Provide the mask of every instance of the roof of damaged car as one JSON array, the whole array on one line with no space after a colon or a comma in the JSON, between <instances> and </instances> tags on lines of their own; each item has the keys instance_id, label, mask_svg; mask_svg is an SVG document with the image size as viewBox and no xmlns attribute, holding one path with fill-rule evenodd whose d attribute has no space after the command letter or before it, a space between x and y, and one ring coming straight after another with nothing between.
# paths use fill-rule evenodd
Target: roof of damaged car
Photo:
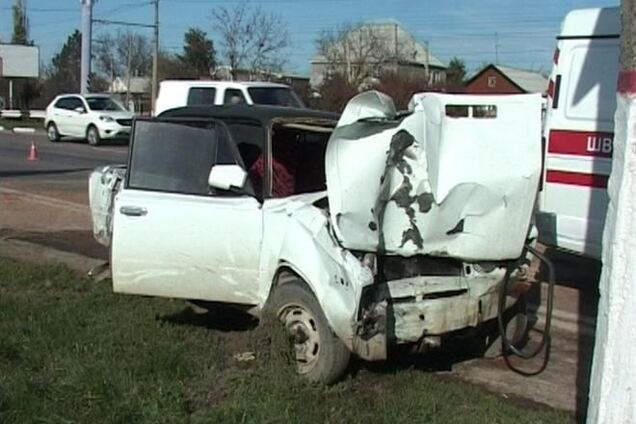
<instances>
[{"instance_id":1,"label":"roof of damaged car","mask_svg":"<svg viewBox=\"0 0 636 424\"><path fill-rule=\"evenodd\" d=\"M157 117L164 118L164 117L173 118L205 118L228 119L248 119L260 121L264 125L269 125L271 122L280 120L284 121L307 120L312 120L330 122L334 127L340 115L335 113L304 108L295 108L278 106L256 105L223 105L221 106L191 106L167 110Z\"/></svg>"}]
</instances>

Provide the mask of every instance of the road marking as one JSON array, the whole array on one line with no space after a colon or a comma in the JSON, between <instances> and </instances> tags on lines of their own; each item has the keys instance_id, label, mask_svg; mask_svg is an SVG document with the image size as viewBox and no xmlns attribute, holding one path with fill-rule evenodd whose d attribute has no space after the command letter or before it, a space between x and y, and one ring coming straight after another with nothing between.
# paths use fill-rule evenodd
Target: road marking
<instances>
[{"instance_id":1,"label":"road marking","mask_svg":"<svg viewBox=\"0 0 636 424\"><path fill-rule=\"evenodd\" d=\"M35 194L29 192L0 187L0 194L5 194L19 196L30 200L36 202L50 206L63 208L71 211L85 213L90 213L88 205L69 201L62 200L51 197Z\"/></svg>"},{"instance_id":2,"label":"road marking","mask_svg":"<svg viewBox=\"0 0 636 424\"><path fill-rule=\"evenodd\" d=\"M126 154L129 152L126 150L112 148L98 147L92 147L93 150L101 151L105 151L119 153Z\"/></svg>"}]
</instances>

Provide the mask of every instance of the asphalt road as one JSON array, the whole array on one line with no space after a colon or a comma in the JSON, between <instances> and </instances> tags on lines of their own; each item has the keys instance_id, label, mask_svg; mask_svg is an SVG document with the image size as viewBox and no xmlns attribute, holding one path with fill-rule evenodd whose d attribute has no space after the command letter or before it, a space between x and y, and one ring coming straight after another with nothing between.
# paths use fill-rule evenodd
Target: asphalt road
<instances>
[{"instance_id":1,"label":"asphalt road","mask_svg":"<svg viewBox=\"0 0 636 424\"><path fill-rule=\"evenodd\" d=\"M51 143L41 134L26 135L0 131L0 239L8 238L32 242L97 258L107 258L107 249L96 243L92 236L92 224L88 203L88 178L91 171L101 165L126 163L128 146L120 142L93 147L80 140ZM28 162L27 158L32 141L36 144L39 160Z\"/></svg>"},{"instance_id":2,"label":"asphalt road","mask_svg":"<svg viewBox=\"0 0 636 424\"><path fill-rule=\"evenodd\" d=\"M87 181L90 171L100 165L120 163L125 163L127 159L128 146L120 142L114 142L95 147L87 145L85 141L75 140L52 143L47 140L46 136L39 134L29 135L0 132L0 186L74 202L87 204ZM27 161L31 142L35 142L39 155L39 161Z\"/></svg>"}]
</instances>

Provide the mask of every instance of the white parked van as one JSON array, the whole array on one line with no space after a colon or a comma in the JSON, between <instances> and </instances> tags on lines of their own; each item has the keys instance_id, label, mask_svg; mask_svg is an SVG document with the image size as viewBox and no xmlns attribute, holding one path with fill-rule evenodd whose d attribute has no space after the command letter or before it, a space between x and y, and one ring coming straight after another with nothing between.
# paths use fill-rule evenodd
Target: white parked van
<instances>
[{"instance_id":1,"label":"white parked van","mask_svg":"<svg viewBox=\"0 0 636 424\"><path fill-rule=\"evenodd\" d=\"M596 258L600 257L602 236L607 206L607 182L611 169L611 165L619 49L620 17L618 8L595 8L570 11L564 19L554 55L554 64L548 88L548 107L544 131L544 143L545 151L543 180L539 196L540 212L537 216L540 240L545 244L562 248Z\"/></svg>"},{"instance_id":2,"label":"white parked van","mask_svg":"<svg viewBox=\"0 0 636 424\"><path fill-rule=\"evenodd\" d=\"M266 82L241 82L219 81L183 80L167 80L161 82L155 109L155 116L166 110L187 106L195 106L237 104L243 103L251 105L255 104L291 107L303 107L302 102L293 90L288 85Z\"/></svg>"}]
</instances>

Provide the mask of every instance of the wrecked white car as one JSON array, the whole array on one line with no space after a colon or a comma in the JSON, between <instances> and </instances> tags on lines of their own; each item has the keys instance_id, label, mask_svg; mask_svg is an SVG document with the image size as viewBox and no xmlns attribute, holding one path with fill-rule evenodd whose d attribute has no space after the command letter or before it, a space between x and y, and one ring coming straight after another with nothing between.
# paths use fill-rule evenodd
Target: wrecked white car
<instances>
[{"instance_id":1,"label":"wrecked white car","mask_svg":"<svg viewBox=\"0 0 636 424\"><path fill-rule=\"evenodd\" d=\"M522 256L529 229L541 168L540 117L541 100L539 95L477 96L416 94L407 113L397 113L390 98L373 91L352 98L341 117L322 112L271 107L218 107L174 109L155 119L137 119L134 123L127 169L108 167L96 170L91 177L90 198L97 240L110 246L113 287L115 292L203 300L242 306L257 317L268 311L278 317L292 335L299 372L316 381L333 382L344 373L351 353L367 360L385 360L389 346L410 344L419 350L440 344L442 337L479 327L497 316L500 290L510 264ZM516 298L508 296L504 305L511 308Z\"/></svg>"}]
</instances>

